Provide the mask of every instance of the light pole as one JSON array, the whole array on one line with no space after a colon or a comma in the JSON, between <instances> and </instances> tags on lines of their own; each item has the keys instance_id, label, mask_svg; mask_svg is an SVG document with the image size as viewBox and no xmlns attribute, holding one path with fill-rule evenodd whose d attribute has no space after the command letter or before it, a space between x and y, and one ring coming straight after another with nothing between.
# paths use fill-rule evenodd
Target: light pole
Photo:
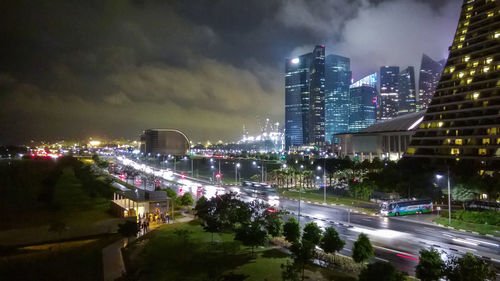
<instances>
[{"instance_id":1,"label":"light pole","mask_svg":"<svg viewBox=\"0 0 500 281\"><path fill-rule=\"evenodd\" d=\"M212 182L214 182L215 178L215 168L212 164L211 166L212 174L213 174L212 178Z\"/></svg>"},{"instance_id":2,"label":"light pole","mask_svg":"<svg viewBox=\"0 0 500 281\"><path fill-rule=\"evenodd\" d=\"M238 182L238 168L240 167L240 163L236 163L235 166L235 181L237 185Z\"/></svg>"},{"instance_id":3,"label":"light pole","mask_svg":"<svg viewBox=\"0 0 500 281\"><path fill-rule=\"evenodd\" d=\"M449 167L448 165L447 172L447 181L448 199L448 203L449 219L449 223L451 226L451 193L450 180L450 176ZM435 176L438 180L442 178L443 176L439 174Z\"/></svg>"},{"instance_id":4,"label":"light pole","mask_svg":"<svg viewBox=\"0 0 500 281\"><path fill-rule=\"evenodd\" d=\"M298 221L300 225L300 220L301 204L301 197L302 181L300 185L299 183L299 200L298 217ZM301 172L302 175L303 171L304 167L303 165L300 165ZM302 180L303 179L303 175L300 176L302 176Z\"/></svg>"}]
</instances>

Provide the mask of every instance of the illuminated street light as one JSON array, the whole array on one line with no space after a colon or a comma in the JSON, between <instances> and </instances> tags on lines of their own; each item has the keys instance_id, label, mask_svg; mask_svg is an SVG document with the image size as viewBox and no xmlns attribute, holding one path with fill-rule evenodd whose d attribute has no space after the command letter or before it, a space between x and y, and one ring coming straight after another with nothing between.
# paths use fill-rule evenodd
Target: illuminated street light
<instances>
[{"instance_id":1,"label":"illuminated street light","mask_svg":"<svg viewBox=\"0 0 500 281\"><path fill-rule=\"evenodd\" d=\"M319 171L322 169L321 166L318 166L317 169Z\"/></svg>"},{"instance_id":2,"label":"illuminated street light","mask_svg":"<svg viewBox=\"0 0 500 281\"><path fill-rule=\"evenodd\" d=\"M284 163L282 167L284 168L282 169L284 169L288 168L287 167L286 163L285 165Z\"/></svg>"},{"instance_id":3,"label":"illuminated street light","mask_svg":"<svg viewBox=\"0 0 500 281\"><path fill-rule=\"evenodd\" d=\"M447 175L447 180L448 198L448 202L449 220L449 224L451 224L451 199L450 176L449 168L448 166ZM437 174L436 177L439 181L442 177L443 179L443 175Z\"/></svg>"}]
</instances>

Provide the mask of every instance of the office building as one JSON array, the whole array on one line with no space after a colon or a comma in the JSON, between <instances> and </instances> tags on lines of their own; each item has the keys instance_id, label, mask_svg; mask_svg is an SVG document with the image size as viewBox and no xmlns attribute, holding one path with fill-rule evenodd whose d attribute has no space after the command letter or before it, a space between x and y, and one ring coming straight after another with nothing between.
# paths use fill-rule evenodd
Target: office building
<instances>
[{"instance_id":1,"label":"office building","mask_svg":"<svg viewBox=\"0 0 500 281\"><path fill-rule=\"evenodd\" d=\"M402 70L399 74L398 92L399 96L398 101L398 115L402 115L408 113L416 112L416 97L415 80L414 67L408 66L406 69Z\"/></svg>"},{"instance_id":2,"label":"office building","mask_svg":"<svg viewBox=\"0 0 500 281\"><path fill-rule=\"evenodd\" d=\"M458 160L470 160L484 167L484 170L500 170L500 14L500 1L464 1L456 31L447 62L433 97L425 113L423 121L418 128L406 153L408 157L429 158L436 162L446 163Z\"/></svg>"},{"instance_id":3,"label":"office building","mask_svg":"<svg viewBox=\"0 0 500 281\"><path fill-rule=\"evenodd\" d=\"M321 147L325 144L325 45L319 45L314 48L312 53L310 69L309 100L309 138L308 140L309 144Z\"/></svg>"},{"instance_id":4,"label":"office building","mask_svg":"<svg viewBox=\"0 0 500 281\"><path fill-rule=\"evenodd\" d=\"M377 107L378 105L377 114L377 120L381 122L395 118L398 114L398 101L399 95L398 91L399 75L399 66L384 66L380 68L380 87L378 100Z\"/></svg>"},{"instance_id":5,"label":"office building","mask_svg":"<svg viewBox=\"0 0 500 281\"><path fill-rule=\"evenodd\" d=\"M417 110L425 110L429 104L436 89L436 87L440 79L442 71L444 66L445 60L439 62L435 61L425 54L423 54L421 62L420 74L419 81L419 90L418 97Z\"/></svg>"},{"instance_id":6,"label":"office building","mask_svg":"<svg viewBox=\"0 0 500 281\"><path fill-rule=\"evenodd\" d=\"M325 62L325 139L327 143L331 143L333 134L335 134L347 132L349 128L349 86L351 82L352 74L350 70L350 59L345 57L334 55L327 55Z\"/></svg>"},{"instance_id":7,"label":"office building","mask_svg":"<svg viewBox=\"0 0 500 281\"><path fill-rule=\"evenodd\" d=\"M287 59L285 65L285 149L287 149L291 146L300 146L308 142L308 130L309 126L308 122L309 116L309 91L310 69L312 54L309 53L292 59Z\"/></svg>"},{"instance_id":8,"label":"office building","mask_svg":"<svg viewBox=\"0 0 500 281\"><path fill-rule=\"evenodd\" d=\"M349 122L348 131L351 133L360 131L376 123L376 113L377 93L376 88L366 84L361 86L350 88L350 107ZM338 142L335 139L334 142Z\"/></svg>"}]
</instances>

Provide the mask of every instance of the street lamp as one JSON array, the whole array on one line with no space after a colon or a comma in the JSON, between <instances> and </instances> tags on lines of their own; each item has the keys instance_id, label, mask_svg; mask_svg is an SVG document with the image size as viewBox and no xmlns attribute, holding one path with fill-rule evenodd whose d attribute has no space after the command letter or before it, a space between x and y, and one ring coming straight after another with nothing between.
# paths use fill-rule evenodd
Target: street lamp
<instances>
[{"instance_id":1,"label":"street lamp","mask_svg":"<svg viewBox=\"0 0 500 281\"><path fill-rule=\"evenodd\" d=\"M235 182L238 183L238 177L237 175L238 171L239 166L240 168L240 163L236 163L235 166Z\"/></svg>"},{"instance_id":2,"label":"street lamp","mask_svg":"<svg viewBox=\"0 0 500 281\"><path fill-rule=\"evenodd\" d=\"M448 198L448 203L449 219L449 223L451 226L451 202L450 179L450 175L449 168L448 166L447 173L447 180ZM436 177L438 180L442 178L443 178L443 176L439 174L437 174Z\"/></svg>"}]
</instances>

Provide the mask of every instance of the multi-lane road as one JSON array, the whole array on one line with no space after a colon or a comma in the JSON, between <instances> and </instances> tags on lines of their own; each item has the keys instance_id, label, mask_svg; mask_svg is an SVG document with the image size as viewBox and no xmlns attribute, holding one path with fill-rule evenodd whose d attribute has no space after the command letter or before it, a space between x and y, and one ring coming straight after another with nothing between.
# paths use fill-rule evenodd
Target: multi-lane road
<instances>
[{"instance_id":1,"label":"multi-lane road","mask_svg":"<svg viewBox=\"0 0 500 281\"><path fill-rule=\"evenodd\" d=\"M418 263L419 251L433 247L439 250L445 260L452 256L461 255L468 252L494 263L500 273L500 239L493 237L488 237L441 227L433 224L392 217L383 217L351 212L340 206L325 206L283 198L279 198L279 202L271 202L274 204L278 203L280 209L288 211L290 216L298 216L300 202L300 221L301 225L314 221L322 228L330 226L335 227L346 243L345 247L340 253L348 256L352 255L351 249L360 232L369 236L375 249L375 260L379 260L391 262L399 269L413 275L415 271L415 267ZM178 192L190 192L196 197L202 194L208 197L230 191L237 192L243 201L250 201L255 199L247 187L240 186L222 187L215 186L209 183L195 179L183 179L173 174L168 182L162 183L171 187ZM154 168L141 166L140 173L154 173ZM172 182L182 183L182 185L171 185ZM141 185L142 188L153 188L146 185ZM262 200L267 200L267 198L258 198Z\"/></svg>"}]
</instances>

